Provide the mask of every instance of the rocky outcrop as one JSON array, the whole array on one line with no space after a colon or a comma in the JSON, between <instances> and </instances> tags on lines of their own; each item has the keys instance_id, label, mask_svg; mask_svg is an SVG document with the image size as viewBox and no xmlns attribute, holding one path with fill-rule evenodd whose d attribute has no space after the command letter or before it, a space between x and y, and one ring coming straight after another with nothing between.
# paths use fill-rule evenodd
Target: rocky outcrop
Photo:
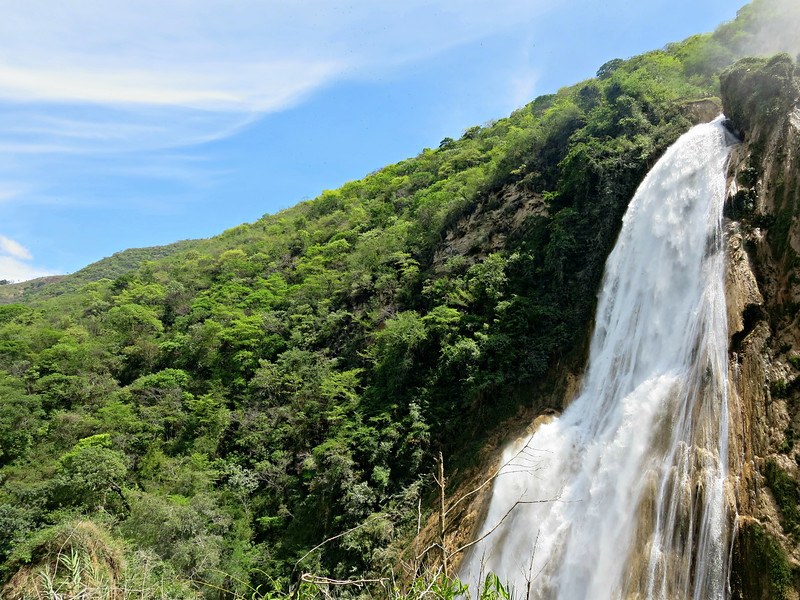
<instances>
[{"instance_id":1,"label":"rocky outcrop","mask_svg":"<svg viewBox=\"0 0 800 600\"><path fill-rule=\"evenodd\" d=\"M798 91L795 76L796 65L788 54L778 54L770 58L750 57L743 59L724 72L721 78L721 90L725 114L732 122L742 137L758 140L766 133L773 129L774 121L789 113L792 106L796 103Z\"/></svg>"},{"instance_id":2,"label":"rocky outcrop","mask_svg":"<svg viewBox=\"0 0 800 600\"><path fill-rule=\"evenodd\" d=\"M503 249L509 236L518 235L528 218L539 216L543 217L548 215L548 203L538 194L533 194L522 189L517 185L510 185L480 201L450 229L434 257L435 268L441 268L449 258L459 256L465 258L468 263L473 263L477 258Z\"/></svg>"},{"instance_id":3,"label":"rocky outcrop","mask_svg":"<svg viewBox=\"0 0 800 600\"><path fill-rule=\"evenodd\" d=\"M779 55L770 59L745 59L722 75L723 109L744 142L733 151L730 166L730 196L727 208L729 259L727 282L732 392L731 431L731 467L736 479L735 497L739 517L731 580L733 598L752 600L800 598L800 444L795 444L800 427L800 214L800 111L798 107L797 68L789 56Z\"/></svg>"}]
</instances>

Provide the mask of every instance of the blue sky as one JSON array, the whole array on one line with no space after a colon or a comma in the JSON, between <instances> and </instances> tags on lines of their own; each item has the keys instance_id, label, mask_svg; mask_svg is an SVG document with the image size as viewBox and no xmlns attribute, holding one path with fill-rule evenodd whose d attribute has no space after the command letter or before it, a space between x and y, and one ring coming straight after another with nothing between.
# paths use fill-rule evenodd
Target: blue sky
<instances>
[{"instance_id":1,"label":"blue sky","mask_svg":"<svg viewBox=\"0 0 800 600\"><path fill-rule=\"evenodd\" d=\"M491 0L159 0L83 0L79 4L48 0L3 0L4 19L0 22L0 279L21 280L46 274L69 273L122 249L208 236L291 205L439 143L444 136L458 137L466 127L502 117L535 97L589 77L608 59L627 57L708 30L733 17L745 0Z\"/></svg>"}]
</instances>

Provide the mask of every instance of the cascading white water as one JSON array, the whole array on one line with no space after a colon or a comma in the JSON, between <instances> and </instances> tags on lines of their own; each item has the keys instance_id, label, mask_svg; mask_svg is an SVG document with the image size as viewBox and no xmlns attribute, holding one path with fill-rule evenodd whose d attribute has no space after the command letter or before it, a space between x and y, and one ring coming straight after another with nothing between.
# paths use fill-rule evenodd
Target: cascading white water
<instances>
[{"instance_id":1,"label":"cascading white water","mask_svg":"<svg viewBox=\"0 0 800 600\"><path fill-rule=\"evenodd\" d=\"M492 572L511 585L516 598L571 600L637 599L712 600L727 598L727 570L731 519L726 481L728 423L727 340L722 219L729 138L720 120L693 128L665 153L642 183L626 213L619 238L607 262L582 391L561 416L539 427L532 436L518 440L506 449L480 537L462 563L459 575L475 591L485 573Z\"/></svg>"}]
</instances>

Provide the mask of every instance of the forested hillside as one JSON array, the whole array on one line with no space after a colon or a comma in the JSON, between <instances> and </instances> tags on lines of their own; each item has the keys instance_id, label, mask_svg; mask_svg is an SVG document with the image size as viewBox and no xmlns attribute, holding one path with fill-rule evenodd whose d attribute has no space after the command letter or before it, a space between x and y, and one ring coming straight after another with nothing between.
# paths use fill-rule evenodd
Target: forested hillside
<instances>
[{"instance_id":1,"label":"forested hillside","mask_svg":"<svg viewBox=\"0 0 800 600\"><path fill-rule=\"evenodd\" d=\"M303 572L346 579L396 577L401 589L407 575L400 566L418 526L418 502L426 513L432 507L434 458L441 450L451 468L470 466L487 436L537 390L550 386L557 365L582 361L603 266L634 190L660 154L694 122L712 118L719 110L719 72L758 45L779 17L778 2L755 0L730 24L651 53L602 65L596 78L539 98L505 118L466 130L459 137L287 210L205 240L193 241L105 270L89 268L54 285L28 291L18 303L0 305L0 572L7 598L69 585L69 572L118 591L117 597L205 597L248 596L289 589Z\"/></svg>"},{"instance_id":2,"label":"forested hillside","mask_svg":"<svg viewBox=\"0 0 800 600\"><path fill-rule=\"evenodd\" d=\"M113 279L138 268L144 262L161 259L191 246L195 242L187 240L168 245L124 250L88 266L69 276L50 276L19 283L7 282L0 286L0 305L18 302L26 302L36 299L49 298L76 290L85 284L106 278Z\"/></svg>"}]
</instances>

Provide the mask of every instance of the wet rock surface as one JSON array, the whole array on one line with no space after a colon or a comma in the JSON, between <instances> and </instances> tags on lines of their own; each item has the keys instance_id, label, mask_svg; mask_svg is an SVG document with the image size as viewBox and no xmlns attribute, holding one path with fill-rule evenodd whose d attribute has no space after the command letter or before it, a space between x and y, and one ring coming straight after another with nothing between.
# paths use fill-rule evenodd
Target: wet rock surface
<instances>
[{"instance_id":1,"label":"wet rock surface","mask_svg":"<svg viewBox=\"0 0 800 600\"><path fill-rule=\"evenodd\" d=\"M732 153L729 176L729 202L727 298L731 341L730 364L732 378L731 468L735 478L739 530L734 549L731 581L733 599L800 598L800 528L798 506L800 498L800 446L795 439L800 429L800 237L800 111L798 107L796 67L789 56L779 55L770 59L749 59L739 62L722 77L722 93L726 114L745 141Z\"/></svg>"}]
</instances>

